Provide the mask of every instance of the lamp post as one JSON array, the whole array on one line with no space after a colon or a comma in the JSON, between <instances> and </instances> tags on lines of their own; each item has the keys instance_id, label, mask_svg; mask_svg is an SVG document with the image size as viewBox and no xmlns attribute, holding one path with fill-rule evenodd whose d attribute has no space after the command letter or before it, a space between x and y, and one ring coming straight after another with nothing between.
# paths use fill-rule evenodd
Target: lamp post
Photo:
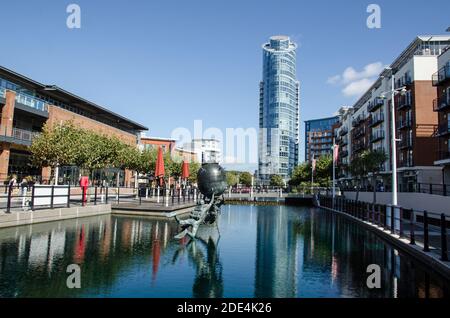
<instances>
[{"instance_id":1,"label":"lamp post","mask_svg":"<svg viewBox=\"0 0 450 318\"><path fill-rule=\"evenodd\" d=\"M391 155L392 177L392 194L391 203L393 207L397 206L398 202L397 191L398 191L397 187L398 183L397 178L397 158L396 154L397 148L397 141L401 141L396 138L395 110L395 94L407 92L405 86L395 89L395 77L392 68L388 67L384 70L390 71L391 75L391 90L381 94L382 99L385 93L391 93L391 138Z\"/></svg>"}]
</instances>

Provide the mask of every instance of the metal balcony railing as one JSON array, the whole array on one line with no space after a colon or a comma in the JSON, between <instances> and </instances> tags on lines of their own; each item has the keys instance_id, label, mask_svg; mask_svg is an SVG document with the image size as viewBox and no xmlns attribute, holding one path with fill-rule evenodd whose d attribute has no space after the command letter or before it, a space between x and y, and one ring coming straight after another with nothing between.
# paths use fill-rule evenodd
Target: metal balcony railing
<instances>
[{"instance_id":1,"label":"metal balcony railing","mask_svg":"<svg viewBox=\"0 0 450 318\"><path fill-rule=\"evenodd\" d=\"M348 129L346 128L342 129L341 129L339 133L340 136L343 136L347 134L348 133Z\"/></svg>"},{"instance_id":2,"label":"metal balcony railing","mask_svg":"<svg viewBox=\"0 0 450 318\"><path fill-rule=\"evenodd\" d=\"M16 96L16 102L20 103L24 105L28 106L41 111L47 112L48 110L46 103L44 101L32 96L22 93L17 93Z\"/></svg>"},{"instance_id":3,"label":"metal balcony railing","mask_svg":"<svg viewBox=\"0 0 450 318\"><path fill-rule=\"evenodd\" d=\"M406 138L402 140L401 140L399 144L400 149L411 148L412 146L412 139L410 138Z\"/></svg>"},{"instance_id":4,"label":"metal balcony railing","mask_svg":"<svg viewBox=\"0 0 450 318\"><path fill-rule=\"evenodd\" d=\"M32 141L34 137L38 136L40 134L39 132L22 129L13 127L12 130L11 135L7 134L7 130L6 127L0 127L0 136L3 136L10 137L17 140L30 142Z\"/></svg>"},{"instance_id":5,"label":"metal balcony railing","mask_svg":"<svg viewBox=\"0 0 450 318\"><path fill-rule=\"evenodd\" d=\"M5 98L6 96L6 89L2 87L0 87L0 97Z\"/></svg>"},{"instance_id":6,"label":"metal balcony railing","mask_svg":"<svg viewBox=\"0 0 450 318\"><path fill-rule=\"evenodd\" d=\"M432 76L432 84L433 86L437 86L443 83L449 79L450 77L450 65L446 65L440 69L435 73Z\"/></svg>"},{"instance_id":7,"label":"metal balcony railing","mask_svg":"<svg viewBox=\"0 0 450 318\"><path fill-rule=\"evenodd\" d=\"M450 127L449 123L445 123L438 126L438 132L440 136L444 136L449 134L450 132Z\"/></svg>"},{"instance_id":8,"label":"metal balcony railing","mask_svg":"<svg viewBox=\"0 0 450 318\"><path fill-rule=\"evenodd\" d=\"M411 100L411 95L404 95L406 96L401 96L397 101L397 109L399 110L406 107L410 107L412 103Z\"/></svg>"},{"instance_id":9,"label":"metal balcony railing","mask_svg":"<svg viewBox=\"0 0 450 318\"><path fill-rule=\"evenodd\" d=\"M440 96L440 97L433 100L433 111L438 112L444 110L448 107L450 106L450 98L446 98L448 97L445 95Z\"/></svg>"},{"instance_id":10,"label":"metal balcony railing","mask_svg":"<svg viewBox=\"0 0 450 318\"><path fill-rule=\"evenodd\" d=\"M369 123L369 127L370 125L371 127L381 123L384 122L385 116L384 118L384 113L381 113L371 116Z\"/></svg>"},{"instance_id":11,"label":"metal balcony railing","mask_svg":"<svg viewBox=\"0 0 450 318\"><path fill-rule=\"evenodd\" d=\"M368 111L371 112L375 111L375 110L384 105L384 99L378 97L373 100L373 101L369 103L368 107Z\"/></svg>"},{"instance_id":12,"label":"metal balcony railing","mask_svg":"<svg viewBox=\"0 0 450 318\"><path fill-rule=\"evenodd\" d=\"M397 122L397 128L401 130L401 129L410 128L412 126L412 122L411 118L405 118L407 119L403 119Z\"/></svg>"},{"instance_id":13,"label":"metal balcony railing","mask_svg":"<svg viewBox=\"0 0 450 318\"><path fill-rule=\"evenodd\" d=\"M385 135L384 131L380 130L380 131L373 132L370 138L370 140L372 143L382 139L384 139Z\"/></svg>"}]
</instances>

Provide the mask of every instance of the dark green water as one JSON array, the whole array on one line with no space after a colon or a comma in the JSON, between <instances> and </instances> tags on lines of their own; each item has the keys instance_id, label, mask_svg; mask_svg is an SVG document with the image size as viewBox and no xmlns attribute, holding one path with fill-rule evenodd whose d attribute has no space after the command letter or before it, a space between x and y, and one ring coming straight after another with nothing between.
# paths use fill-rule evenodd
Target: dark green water
<instances>
[{"instance_id":1,"label":"dark green water","mask_svg":"<svg viewBox=\"0 0 450 318\"><path fill-rule=\"evenodd\" d=\"M449 283L422 265L395 250L376 236L341 217L317 209L281 206L223 206L219 225L220 238L217 244L197 240L193 242L172 239L177 232L177 223L160 219L114 216L105 216L34 225L0 230L0 297L7 297L372 297L448 297ZM66 287L67 266L74 263L81 266L81 289L70 289ZM378 264L381 268L381 289L369 289L366 285L368 264Z\"/></svg>"}]
</instances>

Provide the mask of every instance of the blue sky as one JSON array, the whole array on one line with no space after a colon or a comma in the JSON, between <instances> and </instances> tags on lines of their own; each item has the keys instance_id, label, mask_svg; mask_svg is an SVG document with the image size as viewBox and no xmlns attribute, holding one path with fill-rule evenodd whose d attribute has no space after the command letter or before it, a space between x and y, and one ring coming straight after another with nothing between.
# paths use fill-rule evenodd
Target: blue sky
<instances>
[{"instance_id":1,"label":"blue sky","mask_svg":"<svg viewBox=\"0 0 450 318\"><path fill-rule=\"evenodd\" d=\"M228 0L188 1L121 1L83 0L7 1L1 0L2 30L0 64L44 83L57 85L147 126L152 136L169 136L175 127L193 128L194 119L203 119L203 127L232 128L258 127L258 84L261 79L261 46L271 35L286 34L299 44L297 63L298 78L301 82L301 121L331 115L342 105L350 105L358 98L357 91L369 81L377 68L392 61L417 34L443 34L449 25L450 1L343 1ZM66 24L66 6L76 2L81 8L81 29L67 29ZM381 29L367 29L367 7L371 2L381 6Z\"/></svg>"}]
</instances>

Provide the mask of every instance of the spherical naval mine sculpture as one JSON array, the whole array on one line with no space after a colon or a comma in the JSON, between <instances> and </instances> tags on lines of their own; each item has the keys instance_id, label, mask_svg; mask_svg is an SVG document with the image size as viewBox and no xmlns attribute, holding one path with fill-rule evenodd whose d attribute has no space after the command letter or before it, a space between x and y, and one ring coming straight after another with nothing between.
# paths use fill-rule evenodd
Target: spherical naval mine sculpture
<instances>
[{"instance_id":1,"label":"spherical naval mine sculpture","mask_svg":"<svg viewBox=\"0 0 450 318\"><path fill-rule=\"evenodd\" d=\"M224 170L219 164L215 163L204 163L198 172L197 179L199 190L205 197L210 197L214 194L215 197L222 195L225 191L227 187L226 179L226 175Z\"/></svg>"}]
</instances>

